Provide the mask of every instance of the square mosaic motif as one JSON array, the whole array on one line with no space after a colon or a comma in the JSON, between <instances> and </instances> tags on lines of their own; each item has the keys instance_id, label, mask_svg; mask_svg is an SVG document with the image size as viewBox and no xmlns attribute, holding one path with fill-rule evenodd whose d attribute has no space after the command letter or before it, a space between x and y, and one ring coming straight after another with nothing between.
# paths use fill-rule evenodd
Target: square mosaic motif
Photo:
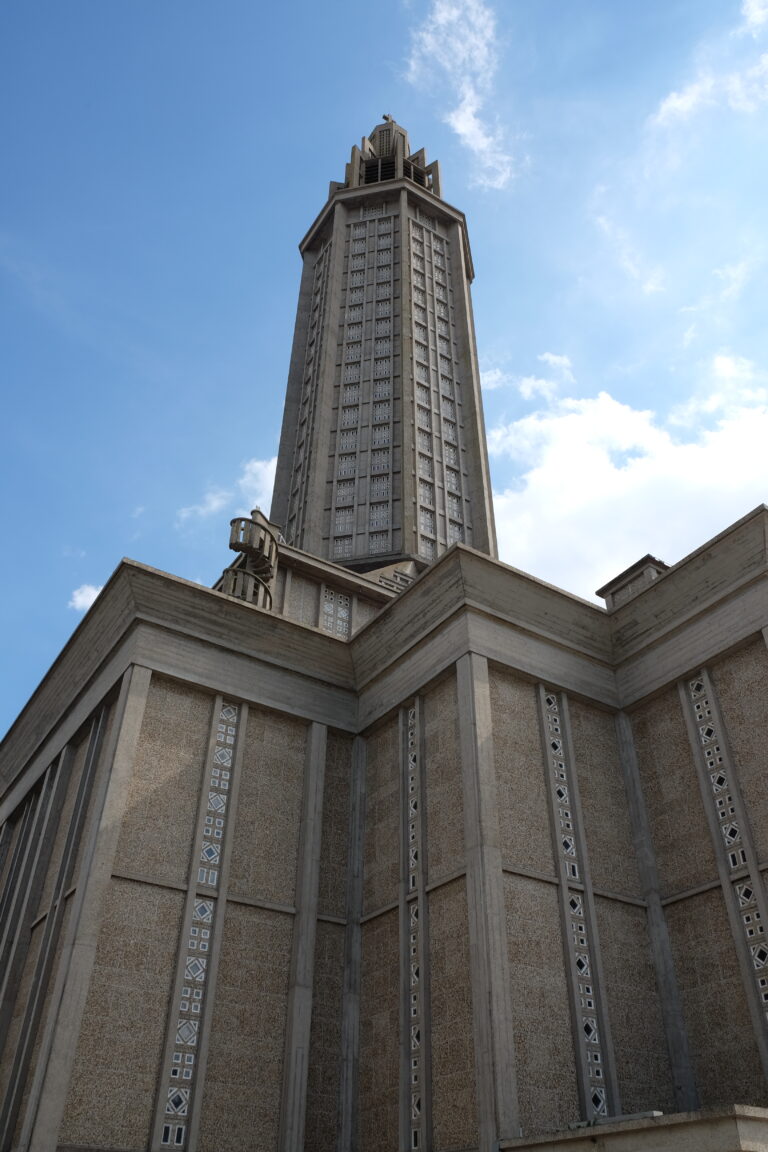
<instances>
[{"instance_id":1,"label":"square mosaic motif","mask_svg":"<svg viewBox=\"0 0 768 1152\"><path fill-rule=\"evenodd\" d=\"M167 1072L166 1093L159 1122L161 1146L183 1148L187 1147L188 1127L186 1120L191 1110L195 1088L196 1063L208 977L208 956L213 941L217 904L216 896L227 821L228 798L240 710L237 705L225 702L221 706L216 724L214 748L211 757L206 807L198 833L198 847L193 880L199 888L212 890L210 895L198 891L192 904L191 915L182 938L185 945L180 959L183 981L172 1025L170 1065Z\"/></svg>"},{"instance_id":2,"label":"square mosaic motif","mask_svg":"<svg viewBox=\"0 0 768 1152\"><path fill-rule=\"evenodd\" d=\"M565 933L570 954L569 977L574 989L574 1001L579 1007L581 1035L576 1044L576 1050L587 1085L586 1106L589 1119L607 1116L609 1112L609 1099L598 1019L599 998L593 975L592 945L587 922L581 858L581 833L571 801L573 786L566 751L566 744L559 698L555 692L545 692L543 699L551 806L557 834L556 842L567 884L573 883L582 887L567 887L565 904L567 920Z\"/></svg>"},{"instance_id":3,"label":"square mosaic motif","mask_svg":"<svg viewBox=\"0 0 768 1152\"><path fill-rule=\"evenodd\" d=\"M737 908L742 928L741 946L744 950L753 978L758 999L762 1009L763 1026L768 1029L768 978L765 973L768 962L768 947L761 908L763 891L759 874L751 875L750 858L754 861L754 853L747 853L748 828L742 826L740 798L737 793L736 775L727 752L725 734L720 732L713 692L707 672L703 670L686 684L686 696L694 723L709 782L707 800L716 819L721 837L720 851L725 859L730 877L731 895Z\"/></svg>"}]
</instances>

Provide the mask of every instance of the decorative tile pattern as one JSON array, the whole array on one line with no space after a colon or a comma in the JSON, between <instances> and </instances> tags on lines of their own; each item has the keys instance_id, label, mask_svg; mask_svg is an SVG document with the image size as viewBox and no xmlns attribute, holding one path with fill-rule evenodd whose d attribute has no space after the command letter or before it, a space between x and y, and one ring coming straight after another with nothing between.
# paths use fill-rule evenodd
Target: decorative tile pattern
<instances>
[{"instance_id":1,"label":"decorative tile pattern","mask_svg":"<svg viewBox=\"0 0 768 1152\"><path fill-rule=\"evenodd\" d=\"M195 1087L196 1065L202 1014L209 972L208 959L215 925L221 857L226 828L234 749L238 733L239 705L223 702L216 723L215 743L208 770L207 802L198 833L198 846L192 881L197 885L196 897L192 904L191 917L185 928L182 958L183 981L172 1023L172 1037L170 1063L167 1074L160 1139L160 1146L186 1148L188 1136L188 1119Z\"/></svg>"},{"instance_id":2,"label":"decorative tile pattern","mask_svg":"<svg viewBox=\"0 0 768 1152\"><path fill-rule=\"evenodd\" d=\"M322 626L324 630L343 638L349 638L351 618L351 599L348 595L326 587L323 598Z\"/></svg>"},{"instance_id":3,"label":"decorative tile pattern","mask_svg":"<svg viewBox=\"0 0 768 1152\"><path fill-rule=\"evenodd\" d=\"M424 1013L424 999L422 973L423 941L422 926L423 914L421 791L417 708L413 705L407 708L406 725L405 794L407 808L405 826L406 890L408 937L408 961L406 994L406 1015L409 1031L408 1123L411 1149L426 1148L426 1138L423 1103L424 1073L424 1050L422 1040Z\"/></svg>"},{"instance_id":4,"label":"decorative tile pattern","mask_svg":"<svg viewBox=\"0 0 768 1152\"><path fill-rule=\"evenodd\" d=\"M686 693L709 783L705 800L710 804L720 830L720 844L715 847L724 857L730 878L730 892L741 924L742 944L749 961L764 1025L768 1027L768 948L762 914L763 894L761 878L756 870L754 853L748 850L749 832L740 819L736 774L730 761L716 715L713 690L706 672L703 670L686 684Z\"/></svg>"},{"instance_id":5,"label":"decorative tile pattern","mask_svg":"<svg viewBox=\"0 0 768 1152\"><path fill-rule=\"evenodd\" d=\"M551 803L558 851L565 881L566 944L570 959L569 976L581 1035L577 1038L576 1049L586 1087L585 1094L588 1119L607 1116L611 1104L606 1076L604 1046L601 1040L599 1020L600 1008L593 952L595 942L590 939L582 862L581 834L572 802L571 768L568 763L560 700L555 692L545 691L543 699Z\"/></svg>"}]
</instances>

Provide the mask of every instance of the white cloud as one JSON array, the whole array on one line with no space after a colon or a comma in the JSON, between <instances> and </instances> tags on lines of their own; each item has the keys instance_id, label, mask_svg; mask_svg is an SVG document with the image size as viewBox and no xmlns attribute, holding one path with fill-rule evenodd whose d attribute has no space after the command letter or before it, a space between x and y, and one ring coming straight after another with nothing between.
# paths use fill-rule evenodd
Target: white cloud
<instances>
[{"instance_id":1,"label":"white cloud","mask_svg":"<svg viewBox=\"0 0 768 1152\"><path fill-rule=\"evenodd\" d=\"M104 585L97 586L89 584L83 584L73 591L67 606L78 611L85 611L89 609L101 591Z\"/></svg>"},{"instance_id":2,"label":"white cloud","mask_svg":"<svg viewBox=\"0 0 768 1152\"><path fill-rule=\"evenodd\" d=\"M741 8L741 12L743 19L742 29L749 32L755 37L766 23L768 23L768 0L743 0Z\"/></svg>"},{"instance_id":3,"label":"white cloud","mask_svg":"<svg viewBox=\"0 0 768 1152\"><path fill-rule=\"evenodd\" d=\"M272 497L277 459L273 457L268 460L251 459L245 463L237 483L241 494L248 504L249 511L257 507L268 516Z\"/></svg>"},{"instance_id":4,"label":"white cloud","mask_svg":"<svg viewBox=\"0 0 768 1152\"><path fill-rule=\"evenodd\" d=\"M521 396L525 399L531 399L536 396L540 396L545 399L550 400L557 394L558 386L556 382L548 379L532 376L526 376L518 379L518 388Z\"/></svg>"},{"instance_id":5,"label":"white cloud","mask_svg":"<svg viewBox=\"0 0 768 1152\"><path fill-rule=\"evenodd\" d=\"M749 261L743 260L738 263L713 270L713 275L723 282L723 286L720 293L720 300L735 299L739 297L747 281L751 270Z\"/></svg>"},{"instance_id":6,"label":"white cloud","mask_svg":"<svg viewBox=\"0 0 768 1152\"><path fill-rule=\"evenodd\" d=\"M662 101L653 119L656 124L664 125L676 120L686 120L696 111L705 105L715 103L717 86L715 78L711 75L705 74L689 84L680 91L673 91Z\"/></svg>"},{"instance_id":7,"label":"white cloud","mask_svg":"<svg viewBox=\"0 0 768 1152\"><path fill-rule=\"evenodd\" d=\"M511 385L514 381L512 375L497 367L486 369L481 369L480 374L481 386L484 391L496 390Z\"/></svg>"},{"instance_id":8,"label":"white cloud","mask_svg":"<svg viewBox=\"0 0 768 1152\"><path fill-rule=\"evenodd\" d=\"M218 488L213 488L206 493L200 503L179 509L177 519L181 524L191 519L204 519L221 512L231 502L232 494L229 490Z\"/></svg>"},{"instance_id":9,"label":"white cloud","mask_svg":"<svg viewBox=\"0 0 768 1152\"><path fill-rule=\"evenodd\" d=\"M418 85L438 74L451 91L455 105L443 118L474 157L475 167L472 177L473 183L496 189L504 188L513 174L513 157L505 148L501 130L490 123L483 110L491 95L493 80L498 67L496 48L496 21L493 9L481 0L433 0L423 23L413 31L407 76L411 83Z\"/></svg>"},{"instance_id":10,"label":"white cloud","mask_svg":"<svg viewBox=\"0 0 768 1152\"><path fill-rule=\"evenodd\" d=\"M565 383L575 383L571 360L567 355L544 352L538 356L538 359L557 371Z\"/></svg>"},{"instance_id":11,"label":"white cloud","mask_svg":"<svg viewBox=\"0 0 768 1152\"><path fill-rule=\"evenodd\" d=\"M762 375L751 361L724 352L710 363L704 388L706 402L691 408L684 428L649 411L637 409L603 392L592 398L563 398L547 408L490 430L489 445L492 456L512 456L522 472L517 484L495 494L495 507L501 559L576 593L586 596L648 551L672 563L768 497L768 462L764 451L768 430L768 394L759 384Z\"/></svg>"}]
</instances>

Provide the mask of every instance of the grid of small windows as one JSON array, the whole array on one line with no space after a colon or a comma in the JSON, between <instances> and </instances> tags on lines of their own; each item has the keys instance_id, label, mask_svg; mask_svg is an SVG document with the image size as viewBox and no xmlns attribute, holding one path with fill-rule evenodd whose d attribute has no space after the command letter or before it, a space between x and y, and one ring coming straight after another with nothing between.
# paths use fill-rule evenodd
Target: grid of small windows
<instances>
[{"instance_id":1,"label":"grid of small windows","mask_svg":"<svg viewBox=\"0 0 768 1152\"><path fill-rule=\"evenodd\" d=\"M314 265L309 329L304 364L300 416L294 451L293 472L294 479L288 507L287 530L291 542L295 542L302 532L304 510L306 502L308 478L307 463L309 456L309 438L312 430L317 393L318 365L321 359L319 352L325 327L324 322L331 251L331 246L329 241L319 252Z\"/></svg>"},{"instance_id":2,"label":"grid of small windows","mask_svg":"<svg viewBox=\"0 0 768 1152\"><path fill-rule=\"evenodd\" d=\"M390 521L390 506L388 502L373 502L369 508L369 528L382 528L389 527Z\"/></svg>"},{"instance_id":3,"label":"grid of small windows","mask_svg":"<svg viewBox=\"0 0 768 1152\"><path fill-rule=\"evenodd\" d=\"M459 389L455 374L449 301L450 276L447 243L439 234L437 221L419 211L418 219L410 221L410 253L413 301L414 379L416 407L417 472L419 477L419 553L429 560L439 551L436 512L438 495L432 482L436 478L445 484L445 529L440 525L440 533L447 544L466 539L465 514L460 467L461 416ZM432 413L431 386L439 378L439 411ZM437 372L434 380L429 365L429 345L438 353ZM441 513L444 505L440 496Z\"/></svg>"},{"instance_id":4,"label":"grid of small windows","mask_svg":"<svg viewBox=\"0 0 768 1152\"><path fill-rule=\"evenodd\" d=\"M370 493L371 499L384 499L389 497L390 493L390 476L372 476L370 483Z\"/></svg>"},{"instance_id":5,"label":"grid of small windows","mask_svg":"<svg viewBox=\"0 0 768 1152\"><path fill-rule=\"evenodd\" d=\"M353 531L354 509L352 506L345 506L336 509L334 521L335 534L348 534Z\"/></svg>"},{"instance_id":6,"label":"grid of small windows","mask_svg":"<svg viewBox=\"0 0 768 1152\"><path fill-rule=\"evenodd\" d=\"M349 595L326 588L323 596L322 629L344 638L350 637L351 600Z\"/></svg>"},{"instance_id":7,"label":"grid of small windows","mask_svg":"<svg viewBox=\"0 0 768 1152\"><path fill-rule=\"evenodd\" d=\"M362 217L375 216L379 219L362 219L350 225L346 324L342 354L342 391L337 424L337 477L355 477L359 472L366 473L364 456L358 461L357 450L369 444L368 470L370 475L368 500L378 502L361 511L368 521L367 550L389 551L391 546L390 523L392 416L392 275L395 252L393 220L383 205L372 205L373 212L363 210ZM344 480L337 481L336 499L332 519L332 555L340 561L356 553L354 529L358 496L354 481L348 480L349 489L342 488ZM365 324L364 294L374 292L373 315ZM372 361L365 361L363 339L372 337ZM370 431L365 431L369 413L366 401L370 398ZM374 284L370 285L371 269L374 273ZM364 287L366 274L370 287Z\"/></svg>"}]
</instances>

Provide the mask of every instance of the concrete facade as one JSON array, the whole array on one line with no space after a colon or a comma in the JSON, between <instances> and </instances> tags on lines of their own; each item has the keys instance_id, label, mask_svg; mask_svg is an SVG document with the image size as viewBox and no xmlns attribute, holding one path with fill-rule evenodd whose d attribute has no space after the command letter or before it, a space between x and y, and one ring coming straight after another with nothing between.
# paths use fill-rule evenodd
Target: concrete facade
<instances>
[{"instance_id":1,"label":"concrete facade","mask_svg":"<svg viewBox=\"0 0 768 1152\"><path fill-rule=\"evenodd\" d=\"M185 581L128 560L121 563L0 747L0 1152L305 1149L309 1152L485 1152L590 1143L630 1150L768 1148L768 891L768 796L764 764L768 659L768 508L762 506L671 569L648 557L604 588L607 609L560 591L459 542L425 567L402 548L389 565L364 573L281 541L257 601ZM377 136L331 197L355 196L375 160L378 196L386 154ZM412 163L392 124L399 164Z\"/></svg>"}]
</instances>

